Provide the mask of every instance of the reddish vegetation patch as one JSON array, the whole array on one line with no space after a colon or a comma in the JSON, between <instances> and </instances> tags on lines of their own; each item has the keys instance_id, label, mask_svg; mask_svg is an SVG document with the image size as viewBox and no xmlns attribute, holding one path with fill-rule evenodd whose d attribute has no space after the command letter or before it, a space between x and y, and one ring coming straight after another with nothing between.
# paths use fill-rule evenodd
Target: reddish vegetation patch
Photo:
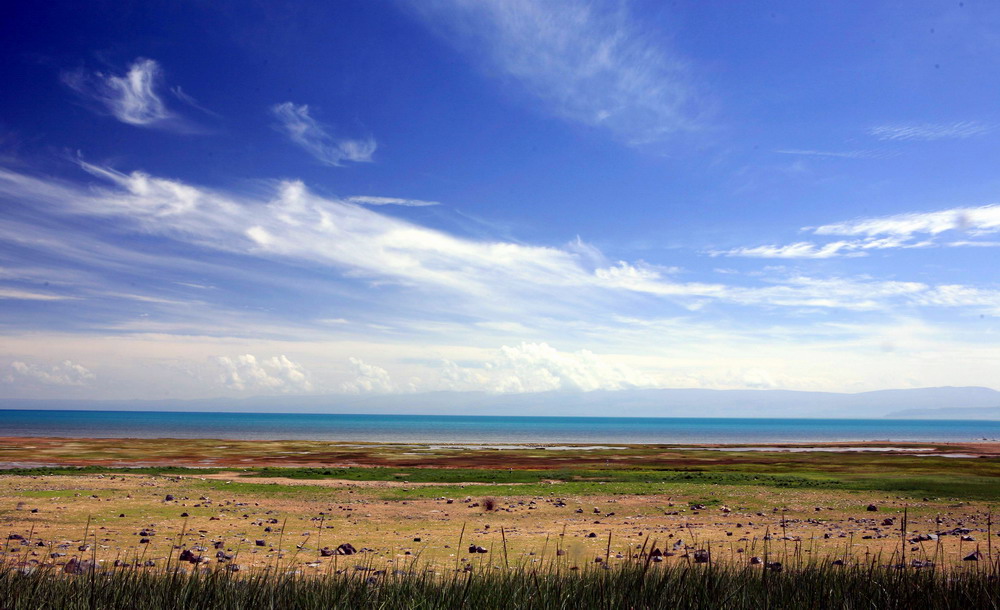
<instances>
[{"instance_id":1,"label":"reddish vegetation patch","mask_svg":"<svg viewBox=\"0 0 1000 610\"><path fill-rule=\"evenodd\" d=\"M724 448L739 453L739 446L706 445L677 448L666 446L629 446L615 452L578 449L551 451L519 448L505 449L442 449L414 454L415 446L305 441L247 441L184 439L75 439L48 437L0 437L0 464L99 466L274 467L318 467L377 466L406 468L541 469L604 467L611 463L617 467L687 468L700 465L714 465L815 463L816 453L791 451L803 445L772 445L776 452L746 452L739 455L704 450L711 448ZM947 444L867 443L828 443L807 446L840 449L847 447L890 447L908 449L921 455L964 454L975 456L1000 456L1000 443ZM873 460L899 453L864 453ZM858 453L842 453L857 457Z\"/></svg>"}]
</instances>

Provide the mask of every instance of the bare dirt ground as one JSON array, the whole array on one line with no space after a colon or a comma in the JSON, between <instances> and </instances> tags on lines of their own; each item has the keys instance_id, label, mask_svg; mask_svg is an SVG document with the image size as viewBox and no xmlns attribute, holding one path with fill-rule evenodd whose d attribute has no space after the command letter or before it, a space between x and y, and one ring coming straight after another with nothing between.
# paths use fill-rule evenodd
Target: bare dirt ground
<instances>
[{"instance_id":1,"label":"bare dirt ground","mask_svg":"<svg viewBox=\"0 0 1000 610\"><path fill-rule=\"evenodd\" d=\"M457 569L471 562L481 569L496 566L559 561L569 567L597 561L627 561L655 547L665 554L664 562L692 561L693 550L710 550L713 561L749 562L751 557L797 561L896 562L918 560L954 565L978 549L984 562L994 553L991 537L996 537L984 503L922 500L868 492L781 490L750 486L669 487L654 495L521 495L513 484L508 494L496 497L496 510L485 510L486 500L468 483L441 486L451 493L433 499L388 500L381 494L417 485L396 481L296 481L278 478L248 480L235 471L201 476L92 475L78 476L0 476L0 527L6 560L60 565L73 557L92 558L109 565L114 562L167 564L188 549L206 565L235 563L245 569L270 567L316 573L331 570ZM320 557L320 549L331 549L348 542L359 552L355 555ZM487 553L469 553L469 544L483 547ZM904 505L909 522L900 536ZM699 506L710 495L711 506Z\"/></svg>"}]
</instances>

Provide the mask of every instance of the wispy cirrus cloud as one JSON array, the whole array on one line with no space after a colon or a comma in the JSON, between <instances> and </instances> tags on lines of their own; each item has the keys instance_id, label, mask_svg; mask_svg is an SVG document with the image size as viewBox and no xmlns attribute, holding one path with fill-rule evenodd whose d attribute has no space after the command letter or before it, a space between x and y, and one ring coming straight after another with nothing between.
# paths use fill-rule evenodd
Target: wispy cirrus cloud
<instances>
[{"instance_id":1,"label":"wispy cirrus cloud","mask_svg":"<svg viewBox=\"0 0 1000 610\"><path fill-rule=\"evenodd\" d=\"M729 250L709 253L716 256L720 255L740 257L759 258L792 259L821 259L849 255L857 256L862 255L852 242L841 241L824 244L818 244L810 242L800 242L784 245L768 245L736 248Z\"/></svg>"},{"instance_id":2,"label":"wispy cirrus cloud","mask_svg":"<svg viewBox=\"0 0 1000 610\"><path fill-rule=\"evenodd\" d=\"M544 105L546 111L568 120L606 129L631 145L657 142L675 133L696 129L701 123L700 113L707 104L699 101L686 62L664 45L664 38L647 30L622 3L587 0L552 0L544 3L527 0L420 0L410 3L428 25L484 67L487 72L515 82Z\"/></svg>"},{"instance_id":3,"label":"wispy cirrus cloud","mask_svg":"<svg viewBox=\"0 0 1000 610\"><path fill-rule=\"evenodd\" d=\"M827 243L802 241L784 245L764 245L709 252L714 256L727 256L761 258L818 259L845 256L864 256L868 251L901 248L911 249L938 246L961 247L1000 247L1000 242L976 239L1000 232L1000 203L975 207L961 207L929 212L918 212L857 219L802 229L817 236L847 237L859 239L840 239ZM954 233L959 239L942 239L948 233Z\"/></svg>"},{"instance_id":4,"label":"wispy cirrus cloud","mask_svg":"<svg viewBox=\"0 0 1000 610\"><path fill-rule=\"evenodd\" d=\"M328 127L317 121L310 114L309 105L297 105L291 102L285 102L271 107L272 114L280 121L278 127L296 144L305 150L320 162L332 166L341 166L345 162L371 162L377 147L376 141L370 136L360 139L338 138L331 135Z\"/></svg>"},{"instance_id":5,"label":"wispy cirrus cloud","mask_svg":"<svg viewBox=\"0 0 1000 610\"><path fill-rule=\"evenodd\" d=\"M139 127L150 127L190 131L192 126L175 113L168 109L160 94L163 84L162 68L154 59L137 58L123 75L99 72L89 73L81 69L61 74L63 82L83 97L99 103L120 122Z\"/></svg>"},{"instance_id":6,"label":"wispy cirrus cloud","mask_svg":"<svg viewBox=\"0 0 1000 610\"><path fill-rule=\"evenodd\" d=\"M918 282L884 281L869 278L815 277L800 275L787 275L764 277L764 283L752 286L717 283L677 282L670 280L657 271L620 262L616 266L597 270L597 275L609 285L625 290L667 297L682 297L697 307L704 302L713 301L760 307L784 307L834 309L854 311L873 311L918 301L930 305L933 301L920 299L932 291L934 287ZM936 306L944 302L934 302Z\"/></svg>"},{"instance_id":7,"label":"wispy cirrus cloud","mask_svg":"<svg viewBox=\"0 0 1000 610\"><path fill-rule=\"evenodd\" d=\"M61 300L72 299L72 297L56 294L39 292L30 290L26 290L14 288L0 288L0 300L15 300L38 301L57 301Z\"/></svg>"},{"instance_id":8,"label":"wispy cirrus cloud","mask_svg":"<svg viewBox=\"0 0 1000 610\"><path fill-rule=\"evenodd\" d=\"M675 268L620 261L612 266L577 245L561 247L535 246L503 241L477 241L421 226L347 201L320 197L295 180L278 183L269 196L247 195L203 188L138 172L126 173L83 163L85 170L107 182L108 186L78 185L48 181L0 170L0 196L17 198L23 205L44 206L50 214L72 218L113 219L118 231L155 236L211 251L331 270L346 282L364 282L368 287L390 285L428 298L437 312L443 308L481 322L493 315L524 315L523 320L546 315L578 315L585 308L598 316L614 310L630 294L665 300L691 312L710 304L764 308L819 308L848 311L889 310L894 307L975 307L992 312L996 293L990 287L950 287L951 299L933 297L938 287L924 283L860 278L770 274L748 282L745 276L726 282L681 281ZM980 227L993 227L989 217L973 214L971 222ZM174 305L169 298L139 299L151 305ZM899 241L898 235L876 236L865 239Z\"/></svg>"},{"instance_id":9,"label":"wispy cirrus cloud","mask_svg":"<svg viewBox=\"0 0 1000 610\"><path fill-rule=\"evenodd\" d=\"M407 207L423 207L440 205L440 202L415 199L373 196L353 196L347 198L347 201L363 205L374 205L378 206L385 205L395 205Z\"/></svg>"},{"instance_id":10,"label":"wispy cirrus cloud","mask_svg":"<svg viewBox=\"0 0 1000 610\"><path fill-rule=\"evenodd\" d=\"M818 235L863 236L867 237L888 236L909 239L922 235L935 236L949 231L953 231L976 235L981 235L1000 232L1000 203L974 207L959 207L930 212L916 212L869 218L865 218L819 226L811 230Z\"/></svg>"},{"instance_id":11,"label":"wispy cirrus cloud","mask_svg":"<svg viewBox=\"0 0 1000 610\"><path fill-rule=\"evenodd\" d=\"M894 152L885 150L862 150L830 151L806 149L780 149L773 152L780 154L802 156L823 157L853 159L881 159L890 157L896 154Z\"/></svg>"},{"instance_id":12,"label":"wispy cirrus cloud","mask_svg":"<svg viewBox=\"0 0 1000 610\"><path fill-rule=\"evenodd\" d=\"M868 130L869 135L881 140L894 141L932 141L946 139L965 139L989 133L995 129L994 125L973 121L960 121L949 123L899 123L874 126Z\"/></svg>"}]
</instances>

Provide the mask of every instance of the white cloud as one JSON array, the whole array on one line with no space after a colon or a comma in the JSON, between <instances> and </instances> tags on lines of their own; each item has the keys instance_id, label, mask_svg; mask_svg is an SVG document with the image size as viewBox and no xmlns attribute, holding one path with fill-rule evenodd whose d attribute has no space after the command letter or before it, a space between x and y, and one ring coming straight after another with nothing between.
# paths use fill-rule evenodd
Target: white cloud
<instances>
[{"instance_id":1,"label":"white cloud","mask_svg":"<svg viewBox=\"0 0 1000 610\"><path fill-rule=\"evenodd\" d=\"M336 138L329 133L327 128L310 116L308 105L295 105L291 101L272 106L272 112L279 121L281 130L295 143L304 149L322 163L333 166L341 166L345 161L358 162L370 162L377 147L375 140L371 137L359 139Z\"/></svg>"},{"instance_id":2,"label":"white cloud","mask_svg":"<svg viewBox=\"0 0 1000 610\"><path fill-rule=\"evenodd\" d=\"M158 63L151 59L139 58L134 61L124 75L97 73L90 75L80 71L63 74L63 81L80 94L100 102L111 114L124 123L137 126L154 126L174 118L174 114L167 109L158 92L162 78L162 72Z\"/></svg>"},{"instance_id":3,"label":"white cloud","mask_svg":"<svg viewBox=\"0 0 1000 610\"><path fill-rule=\"evenodd\" d=\"M352 274L448 288L465 293L481 294L494 291L498 284L524 283L553 286L590 283L588 272L577 264L576 256L563 250L501 242L479 242L456 237L339 200L319 197L309 192L301 182L280 182L272 199L263 200L210 191L137 172L126 174L85 164L87 170L116 184L121 189L98 191L82 198L63 200L75 213L114 217L135 223L144 231L166 235L215 249L312 261L337 266ZM43 185L37 187L47 199L51 195ZM62 200L62 192L53 195Z\"/></svg>"},{"instance_id":4,"label":"white cloud","mask_svg":"<svg viewBox=\"0 0 1000 610\"><path fill-rule=\"evenodd\" d=\"M656 271L619 262L616 266L598 270L594 273L610 286L637 292L670 297L682 297L767 307L793 307L824 308L860 311L886 309L899 303L949 305L944 302L925 301L920 297L932 288L919 282L881 281L864 278L814 278L798 275L764 278L771 285L753 286L669 281ZM950 304L958 306L959 300ZM967 305L977 304L974 300Z\"/></svg>"},{"instance_id":5,"label":"white cloud","mask_svg":"<svg viewBox=\"0 0 1000 610\"><path fill-rule=\"evenodd\" d=\"M396 391L396 386L392 381L387 370L378 366L369 364L356 357L352 357L348 359L355 377L351 380L341 384L341 390L346 393L356 394L369 393L388 393Z\"/></svg>"},{"instance_id":6,"label":"white cloud","mask_svg":"<svg viewBox=\"0 0 1000 610\"><path fill-rule=\"evenodd\" d=\"M481 321L495 315L498 319L578 316L620 306L626 293L659 296L692 311L714 302L759 307L815 307L852 310L887 310L897 305L957 306L941 300L921 300L915 296L934 287L912 282L888 282L865 278L814 278L773 274L762 279L734 278L734 283L675 281L676 268L621 262L610 266L589 248L533 246L501 241L477 241L426 228L347 201L320 197L310 192L299 182L279 182L270 198L208 190L138 172L127 174L83 163L86 170L115 186L83 188L0 170L0 193L57 213L114 219L119 230L153 234L212 250L332 268L348 279L358 279L420 292L428 298L411 300L411 305L424 305L437 316L446 311ZM814 250L824 256L835 248L844 253L884 247L920 247L924 243L889 234L866 237L858 243ZM993 226L988 210L965 214L961 224L983 232Z\"/></svg>"},{"instance_id":7,"label":"white cloud","mask_svg":"<svg viewBox=\"0 0 1000 610\"><path fill-rule=\"evenodd\" d=\"M841 240L825 243L802 241L786 245L767 245L708 252L713 256L729 256L763 258L831 258L841 256L864 256L868 251L901 248L924 248L939 245L955 247L996 247L1000 242L971 239L959 239L945 242L939 239L942 234L956 232L967 238L1000 233L1000 203L982 206L954 208L931 212L917 212L859 219L801 229L820 236L856 237L861 239Z\"/></svg>"},{"instance_id":8,"label":"white cloud","mask_svg":"<svg viewBox=\"0 0 1000 610\"><path fill-rule=\"evenodd\" d=\"M66 360L58 364L47 367L18 361L12 362L9 366L5 381L9 383L14 383L26 379L45 385L56 386L82 386L87 384L97 377L85 367L69 360Z\"/></svg>"},{"instance_id":9,"label":"white cloud","mask_svg":"<svg viewBox=\"0 0 1000 610\"><path fill-rule=\"evenodd\" d=\"M354 196L346 199L353 203L365 205L396 205L410 207L420 207L440 205L440 202L423 200L372 196Z\"/></svg>"},{"instance_id":10,"label":"white cloud","mask_svg":"<svg viewBox=\"0 0 1000 610\"><path fill-rule=\"evenodd\" d=\"M238 391L267 392L298 392L312 390L312 385L304 368L281 354L264 360L258 360L253 354L245 354L234 357L224 356L217 356L212 359L222 370L217 380L227 388Z\"/></svg>"},{"instance_id":11,"label":"white cloud","mask_svg":"<svg viewBox=\"0 0 1000 610\"><path fill-rule=\"evenodd\" d=\"M773 151L779 154L795 155L800 156L811 156L841 158L854 159L875 159L893 156L892 152L879 150L861 150L839 151L827 151L803 149L781 149Z\"/></svg>"},{"instance_id":12,"label":"white cloud","mask_svg":"<svg viewBox=\"0 0 1000 610\"><path fill-rule=\"evenodd\" d=\"M727 251L710 251L711 256L731 256L757 258L809 258L820 259L841 256L843 251L856 249L853 243L844 241L839 241L821 245L809 242L798 242L782 246L774 245L735 248Z\"/></svg>"},{"instance_id":13,"label":"white cloud","mask_svg":"<svg viewBox=\"0 0 1000 610\"><path fill-rule=\"evenodd\" d=\"M819 226L812 231L818 235L863 236L869 237L886 236L909 239L921 234L933 236L949 231L956 231L976 235L1000 232L1000 203L976 207L960 207L931 212L919 212L861 219Z\"/></svg>"},{"instance_id":14,"label":"white cloud","mask_svg":"<svg viewBox=\"0 0 1000 610\"><path fill-rule=\"evenodd\" d=\"M960 285L940 285L919 296L919 302L924 305L934 306L957 307L977 306L996 315L1000 316L1000 290L985 289Z\"/></svg>"},{"instance_id":15,"label":"white cloud","mask_svg":"<svg viewBox=\"0 0 1000 610\"><path fill-rule=\"evenodd\" d=\"M6 288L0 287L0 300L24 300L47 301L54 301L72 299L73 297L23 290L12 288Z\"/></svg>"},{"instance_id":16,"label":"white cloud","mask_svg":"<svg viewBox=\"0 0 1000 610\"><path fill-rule=\"evenodd\" d=\"M929 123L891 124L876 126L869 129L869 134L881 140L900 141L931 141L945 139L963 139L985 134L993 130L994 126L974 121L961 121L950 123Z\"/></svg>"},{"instance_id":17,"label":"white cloud","mask_svg":"<svg viewBox=\"0 0 1000 610\"><path fill-rule=\"evenodd\" d=\"M665 49L663 34L647 31L622 3L590 0L550 0L542 3L529 0L414 0L411 4L431 27L483 65L487 72L518 83L556 115L576 122L607 129L626 142L638 144L657 141L670 134L695 128L698 123L695 95L684 62Z\"/></svg>"},{"instance_id":18,"label":"white cloud","mask_svg":"<svg viewBox=\"0 0 1000 610\"><path fill-rule=\"evenodd\" d=\"M497 393L516 393L564 390L590 391L650 387L657 385L651 377L609 357L597 355L586 349L570 352L557 350L546 343L525 343L514 346L502 346L492 358L476 366L462 366L445 359L440 369L439 389L458 390L485 390Z\"/></svg>"}]
</instances>

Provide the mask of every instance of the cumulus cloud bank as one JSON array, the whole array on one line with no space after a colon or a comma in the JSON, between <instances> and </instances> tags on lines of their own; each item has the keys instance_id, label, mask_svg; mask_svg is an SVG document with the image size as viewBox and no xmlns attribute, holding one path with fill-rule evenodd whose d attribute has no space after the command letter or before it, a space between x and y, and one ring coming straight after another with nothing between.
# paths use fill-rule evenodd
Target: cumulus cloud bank
<instances>
[{"instance_id":1,"label":"cumulus cloud bank","mask_svg":"<svg viewBox=\"0 0 1000 610\"><path fill-rule=\"evenodd\" d=\"M94 380L96 376L87 368L68 359L55 365L47 366L16 361L9 365L5 381L9 383L16 383L20 381L27 380L50 386L83 386Z\"/></svg>"},{"instance_id":2,"label":"cumulus cloud bank","mask_svg":"<svg viewBox=\"0 0 1000 610\"><path fill-rule=\"evenodd\" d=\"M495 359L486 363L482 373L488 380L487 385L493 392L508 393L535 392L557 390L577 390L581 391L614 390L652 386L654 381L642 373L610 359L598 356L587 350L571 352L560 351L545 343L523 343L517 346L503 346Z\"/></svg>"},{"instance_id":3,"label":"cumulus cloud bank","mask_svg":"<svg viewBox=\"0 0 1000 610\"><path fill-rule=\"evenodd\" d=\"M218 381L227 388L238 391L269 392L287 392L308 391L313 388L305 369L282 354L259 361L253 354L245 354L233 357L219 356L212 359L221 369Z\"/></svg>"},{"instance_id":4,"label":"cumulus cloud bank","mask_svg":"<svg viewBox=\"0 0 1000 610\"><path fill-rule=\"evenodd\" d=\"M352 356L349 361L354 377L349 381L342 383L340 388L343 392L352 394L373 393L387 393L396 391L397 387L393 382L387 370L378 366L369 364L358 358Z\"/></svg>"},{"instance_id":5,"label":"cumulus cloud bank","mask_svg":"<svg viewBox=\"0 0 1000 610\"><path fill-rule=\"evenodd\" d=\"M655 386L657 382L649 376L609 357L598 355L588 350L561 351L545 343L522 342L518 345L500 347L492 357L477 363L460 365L450 360L444 360L432 370L436 378L427 380L413 379L407 387L407 391L486 391L494 393L524 393L562 390L577 391L614 390ZM341 390L351 394L396 392L401 390L392 380L387 370L352 357L350 361L354 378L341 384Z\"/></svg>"}]
</instances>

